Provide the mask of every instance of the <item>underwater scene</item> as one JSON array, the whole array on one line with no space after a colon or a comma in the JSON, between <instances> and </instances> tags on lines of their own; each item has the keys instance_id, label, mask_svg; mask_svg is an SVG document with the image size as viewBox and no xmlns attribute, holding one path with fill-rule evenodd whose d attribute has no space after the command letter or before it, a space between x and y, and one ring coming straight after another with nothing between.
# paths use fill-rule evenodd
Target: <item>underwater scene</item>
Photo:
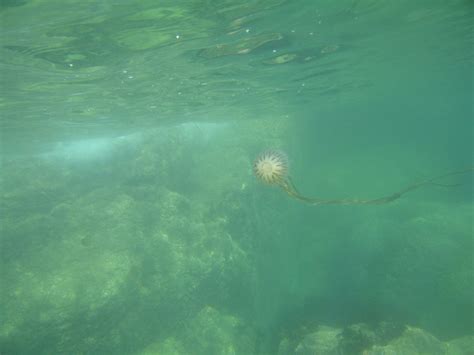
<instances>
[{"instance_id":1,"label":"underwater scene","mask_svg":"<svg viewBox=\"0 0 474 355\"><path fill-rule=\"evenodd\" d=\"M0 9L0 355L292 355L474 355L473 190L473 58L474 2L470 0L161 0L1 0Z\"/></svg>"}]
</instances>

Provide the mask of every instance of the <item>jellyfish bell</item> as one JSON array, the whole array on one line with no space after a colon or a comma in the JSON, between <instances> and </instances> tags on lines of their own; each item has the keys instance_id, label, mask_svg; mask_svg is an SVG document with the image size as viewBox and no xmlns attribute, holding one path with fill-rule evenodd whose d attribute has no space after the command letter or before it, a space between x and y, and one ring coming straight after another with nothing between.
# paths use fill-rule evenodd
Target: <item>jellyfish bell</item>
<instances>
[{"instance_id":1,"label":"jellyfish bell","mask_svg":"<svg viewBox=\"0 0 474 355\"><path fill-rule=\"evenodd\" d=\"M254 164L254 173L257 178L261 181L267 184L274 185L278 185L285 181L287 177L289 168L288 159L285 153L280 151L274 150L268 150L263 152L255 159Z\"/></svg>"}]
</instances>

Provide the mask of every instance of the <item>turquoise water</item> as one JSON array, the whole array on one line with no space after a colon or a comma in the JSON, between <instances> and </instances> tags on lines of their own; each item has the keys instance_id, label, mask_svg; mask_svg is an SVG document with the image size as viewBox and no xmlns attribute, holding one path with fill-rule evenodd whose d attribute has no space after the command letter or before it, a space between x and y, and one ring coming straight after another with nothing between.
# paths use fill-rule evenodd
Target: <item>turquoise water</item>
<instances>
[{"instance_id":1,"label":"turquoise water","mask_svg":"<svg viewBox=\"0 0 474 355\"><path fill-rule=\"evenodd\" d=\"M473 167L473 2L466 0L397 1L379 0L299 1L267 0L239 2L225 0L149 1L8 0L0 3L0 132L1 136L0 213L0 354L377 354L471 354L473 346L473 227L472 170L437 180L406 193L390 203L315 205L293 198L286 182L290 179L300 195L311 198L371 200L390 195L423 180ZM254 175L253 162L267 148L283 152L288 158L287 176L274 185L261 183Z\"/></svg>"}]
</instances>

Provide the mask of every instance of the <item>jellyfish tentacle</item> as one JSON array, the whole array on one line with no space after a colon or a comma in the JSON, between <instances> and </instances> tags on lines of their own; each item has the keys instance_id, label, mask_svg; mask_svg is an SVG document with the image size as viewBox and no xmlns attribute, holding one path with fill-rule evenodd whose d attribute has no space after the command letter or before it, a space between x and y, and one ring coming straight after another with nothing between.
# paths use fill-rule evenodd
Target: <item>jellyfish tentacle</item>
<instances>
[{"instance_id":1,"label":"jellyfish tentacle","mask_svg":"<svg viewBox=\"0 0 474 355\"><path fill-rule=\"evenodd\" d=\"M466 169L452 172L441 175L412 184L396 192L389 195L374 199L328 199L311 198L300 194L289 176L288 176L277 183L289 196L312 205L371 205L369 204L375 205L384 204L392 202L398 199L407 193L426 185L433 185L447 187L452 187L460 185L458 184L444 184L436 183L435 181L440 179L473 171L474 167Z\"/></svg>"},{"instance_id":2,"label":"jellyfish tentacle","mask_svg":"<svg viewBox=\"0 0 474 355\"><path fill-rule=\"evenodd\" d=\"M292 182L290 177L287 177L287 178L279 182L279 186L290 196L297 199L308 203L313 204L321 200L318 199L312 198L311 198L301 195L296 188Z\"/></svg>"}]
</instances>

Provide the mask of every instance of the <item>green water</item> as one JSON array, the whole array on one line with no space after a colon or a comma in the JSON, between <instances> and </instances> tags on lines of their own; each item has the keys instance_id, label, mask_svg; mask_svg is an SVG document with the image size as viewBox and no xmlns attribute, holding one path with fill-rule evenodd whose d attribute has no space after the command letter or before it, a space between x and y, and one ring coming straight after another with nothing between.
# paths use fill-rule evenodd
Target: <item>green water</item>
<instances>
[{"instance_id":1,"label":"green water","mask_svg":"<svg viewBox=\"0 0 474 355\"><path fill-rule=\"evenodd\" d=\"M0 354L217 354L471 354L474 346L473 211L472 171L435 181L440 185L423 185L389 204L313 206L291 198L283 189L259 183L252 171L253 160L265 149L277 149L288 154L290 178L302 195L326 199L372 199L391 194L424 179L473 166L473 2L468 0L337 0L273 0L103 1L5 0L0 3L0 249Z\"/></svg>"}]
</instances>

